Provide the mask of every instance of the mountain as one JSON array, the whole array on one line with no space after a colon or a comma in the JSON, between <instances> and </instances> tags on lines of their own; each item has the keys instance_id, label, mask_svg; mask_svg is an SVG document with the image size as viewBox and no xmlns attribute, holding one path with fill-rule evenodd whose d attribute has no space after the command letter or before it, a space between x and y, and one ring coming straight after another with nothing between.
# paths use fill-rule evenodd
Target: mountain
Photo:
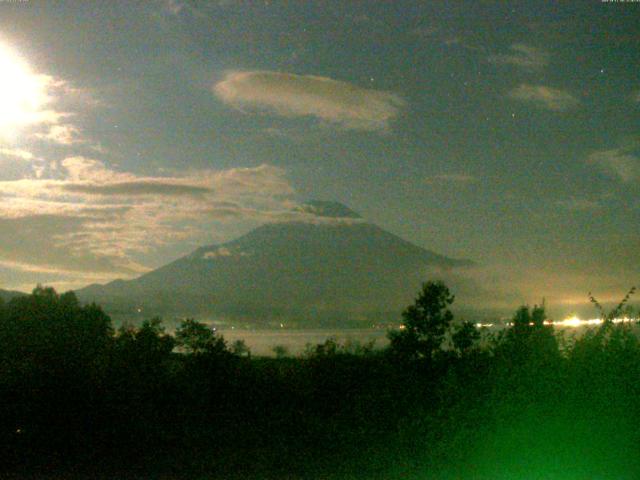
<instances>
[{"instance_id":1,"label":"mountain","mask_svg":"<svg viewBox=\"0 0 640 480\"><path fill-rule=\"evenodd\" d=\"M297 212L303 220L265 224L230 242L202 247L190 254L133 280L119 280L103 285L92 285L76 292L82 301L95 301L105 306L108 313L125 315L137 313L182 316L191 315L203 318L231 319L264 323L285 321L303 324L337 324L384 318L391 312L397 315L401 308L412 301L421 283L436 274L444 274L460 267L469 266L472 262L448 258L417 246L366 221L346 206L333 202L312 201L300 207Z\"/></svg>"},{"instance_id":2,"label":"mountain","mask_svg":"<svg viewBox=\"0 0 640 480\"><path fill-rule=\"evenodd\" d=\"M1 300L6 302L12 299L12 298L25 295L24 293L16 291L12 291L4 290L0 289L0 298Z\"/></svg>"}]
</instances>

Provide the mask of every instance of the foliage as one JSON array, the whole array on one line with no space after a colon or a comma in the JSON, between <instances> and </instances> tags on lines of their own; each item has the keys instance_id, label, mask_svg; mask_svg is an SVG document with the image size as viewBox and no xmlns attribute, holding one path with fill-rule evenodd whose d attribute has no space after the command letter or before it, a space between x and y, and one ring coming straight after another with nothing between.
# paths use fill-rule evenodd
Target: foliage
<instances>
[{"instance_id":1,"label":"foliage","mask_svg":"<svg viewBox=\"0 0 640 480\"><path fill-rule=\"evenodd\" d=\"M239 357L251 357L251 349L247 346L245 341L241 339L237 339L239 340L234 341L230 348L230 352Z\"/></svg>"},{"instance_id":2,"label":"foliage","mask_svg":"<svg viewBox=\"0 0 640 480\"><path fill-rule=\"evenodd\" d=\"M405 309L402 314L403 321L401 330L390 332L389 337L391 345L391 351L398 356L405 358L420 358L431 359L441 348L447 332L453 319L453 313L448 309L455 299L443 282L428 282L423 284L422 289L414 303Z\"/></svg>"},{"instance_id":3,"label":"foliage","mask_svg":"<svg viewBox=\"0 0 640 480\"><path fill-rule=\"evenodd\" d=\"M199 355L204 354L215 354L225 352L227 348L225 340L220 336L216 335L214 331L208 326L193 319L184 319L181 323L175 334L176 343L188 353Z\"/></svg>"},{"instance_id":4,"label":"foliage","mask_svg":"<svg viewBox=\"0 0 640 480\"><path fill-rule=\"evenodd\" d=\"M314 345L307 343L304 355L309 358L320 357L333 357L339 355L367 356L373 354L375 345L375 340L363 343L352 339L347 339L344 343L340 343L335 336L331 336L322 343Z\"/></svg>"},{"instance_id":5,"label":"foliage","mask_svg":"<svg viewBox=\"0 0 640 480\"><path fill-rule=\"evenodd\" d=\"M481 331L471 322L465 321L456 328L451 337L454 348L460 355L468 354L477 344L481 337Z\"/></svg>"},{"instance_id":6,"label":"foliage","mask_svg":"<svg viewBox=\"0 0 640 480\"><path fill-rule=\"evenodd\" d=\"M515 366L537 369L544 369L551 365L556 364L560 354L558 339L555 334L553 325L545 323L547 319L544 306L536 306L532 308L525 306L519 307L512 318L511 327L502 332L494 341L494 351L503 361Z\"/></svg>"},{"instance_id":7,"label":"foliage","mask_svg":"<svg viewBox=\"0 0 640 480\"><path fill-rule=\"evenodd\" d=\"M284 345L275 345L272 349L272 351L276 357L277 358L279 359L287 357L289 354L289 349Z\"/></svg>"},{"instance_id":8,"label":"foliage","mask_svg":"<svg viewBox=\"0 0 640 480\"><path fill-rule=\"evenodd\" d=\"M514 313L512 325L491 342L480 342L480 332L470 321L453 326L452 296L444 284L427 283L403 316L405 328L392 337L390 356L373 350L373 344L341 343L334 338L308 347L306 356L290 357L284 348L275 349L276 358L249 357L243 343L234 343L229 350L224 339L205 324L187 318L171 335L157 318L113 331L109 317L96 305L80 305L73 293L61 294L39 286L30 296L18 297L0 305L0 477L5 478L42 478L41 471L64 478L330 478L469 478L488 479L508 475L523 479L532 468L546 478L556 478L559 466L570 466L579 478L640 478L637 459L640 383L640 342L632 324L614 324L589 331L561 350L552 326L547 324L544 307L521 307Z\"/></svg>"},{"instance_id":9,"label":"foliage","mask_svg":"<svg viewBox=\"0 0 640 480\"><path fill-rule=\"evenodd\" d=\"M589 299L598 311L605 327L607 327L617 318L624 316L633 316L632 310L628 303L636 291L636 287L633 285L623 298L611 311L607 312L597 299L593 296L591 292L589 294Z\"/></svg>"}]
</instances>

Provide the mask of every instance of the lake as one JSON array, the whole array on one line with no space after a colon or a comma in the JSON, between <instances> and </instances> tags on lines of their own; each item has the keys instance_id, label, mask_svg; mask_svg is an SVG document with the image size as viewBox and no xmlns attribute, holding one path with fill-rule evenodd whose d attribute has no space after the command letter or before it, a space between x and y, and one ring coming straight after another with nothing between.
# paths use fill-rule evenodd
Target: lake
<instances>
[{"instance_id":1,"label":"lake","mask_svg":"<svg viewBox=\"0 0 640 480\"><path fill-rule=\"evenodd\" d=\"M254 355L274 355L272 349L276 346L284 346L290 355L296 355L303 353L307 344L315 345L322 343L326 340L333 337L341 344L351 341L364 344L374 340L376 349L387 345L388 341L386 337L387 330L382 328L376 329L318 329L302 330L286 329L258 330L222 328L217 330L230 344L236 340L243 339Z\"/></svg>"},{"instance_id":2,"label":"lake","mask_svg":"<svg viewBox=\"0 0 640 480\"><path fill-rule=\"evenodd\" d=\"M222 327L217 330L230 344L239 339L243 339L254 355L267 356L274 356L273 350L274 346L282 346L286 348L289 355L297 355L303 353L307 344L316 345L324 342L330 338L334 338L341 344L348 342L358 342L363 345L371 341L375 341L375 348L382 348L388 344L387 328L347 329L254 329ZM553 322L556 332L561 334L567 341L573 336L579 336L590 328L597 328L600 321L596 319L584 320L574 317L560 321ZM505 327L505 323L476 324L489 332L497 332ZM631 321L635 324L635 320L622 319L616 321Z\"/></svg>"}]
</instances>

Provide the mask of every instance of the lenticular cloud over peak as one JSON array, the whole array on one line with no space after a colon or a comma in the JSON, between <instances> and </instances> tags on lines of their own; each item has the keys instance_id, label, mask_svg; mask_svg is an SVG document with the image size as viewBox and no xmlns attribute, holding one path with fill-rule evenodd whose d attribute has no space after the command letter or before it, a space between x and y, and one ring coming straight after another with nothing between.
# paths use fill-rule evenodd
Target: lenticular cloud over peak
<instances>
[{"instance_id":1,"label":"lenticular cloud over peak","mask_svg":"<svg viewBox=\"0 0 640 480\"><path fill-rule=\"evenodd\" d=\"M244 111L251 110L264 111L285 117L306 116L313 116L327 122L337 124L347 129L366 130L386 130L390 121L397 117L406 102L398 95L392 92L361 88L355 85L325 77L266 71L236 71L228 73L222 81L214 85L213 90L217 97L227 104Z\"/></svg>"}]
</instances>

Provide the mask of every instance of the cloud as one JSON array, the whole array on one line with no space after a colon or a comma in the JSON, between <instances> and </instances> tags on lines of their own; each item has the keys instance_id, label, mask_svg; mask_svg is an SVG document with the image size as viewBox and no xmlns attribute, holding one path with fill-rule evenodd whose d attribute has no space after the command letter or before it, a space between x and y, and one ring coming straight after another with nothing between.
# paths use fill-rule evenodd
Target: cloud
<instances>
[{"instance_id":1,"label":"cloud","mask_svg":"<svg viewBox=\"0 0 640 480\"><path fill-rule=\"evenodd\" d=\"M111 215L106 209L103 215L99 212L76 214L34 214L12 218L0 217L0 263L22 271L72 273L90 274L121 273L137 273L144 270L141 266L121 256L99 255L87 250L75 250L72 245L60 240L82 230L90 223L103 221Z\"/></svg>"},{"instance_id":2,"label":"cloud","mask_svg":"<svg viewBox=\"0 0 640 480\"><path fill-rule=\"evenodd\" d=\"M487 51L485 47L473 41L468 40L469 37L460 35L459 32L448 30L438 26L426 24L409 30L408 34L422 41L428 40L432 45L435 41L449 48L458 48L468 50L474 52L479 52L485 55Z\"/></svg>"},{"instance_id":3,"label":"cloud","mask_svg":"<svg viewBox=\"0 0 640 480\"><path fill-rule=\"evenodd\" d=\"M65 158L61 163L62 168L67 172L65 181L54 183L49 183L48 188L57 188L66 192L96 196L116 196L127 197L144 195L157 196L169 196L200 195L212 192L212 188L206 184L210 175L206 174L198 180L192 176L172 177L144 177L125 172L119 172L108 168L100 161L80 156Z\"/></svg>"},{"instance_id":4,"label":"cloud","mask_svg":"<svg viewBox=\"0 0 640 480\"><path fill-rule=\"evenodd\" d=\"M240 110L263 111L286 117L311 116L350 129L373 131L382 131L387 129L390 121L397 117L406 103L400 96L391 92L361 88L352 84L324 77L264 71L240 71L227 73L226 78L213 86L214 94L224 102Z\"/></svg>"},{"instance_id":5,"label":"cloud","mask_svg":"<svg viewBox=\"0 0 640 480\"><path fill-rule=\"evenodd\" d=\"M513 65L530 70L539 70L547 66L549 62L550 56L548 53L540 49L522 44L513 44L510 48L513 53L507 54L492 55L488 59L491 63L500 64L508 64Z\"/></svg>"},{"instance_id":6,"label":"cloud","mask_svg":"<svg viewBox=\"0 0 640 480\"><path fill-rule=\"evenodd\" d=\"M61 165L66 172L69 180L76 181L82 181L105 182L119 180L128 180L136 177L133 175L120 173L106 167L104 163L98 160L93 159L81 156L68 157L62 160Z\"/></svg>"},{"instance_id":7,"label":"cloud","mask_svg":"<svg viewBox=\"0 0 640 480\"><path fill-rule=\"evenodd\" d=\"M251 168L233 168L217 172L212 179L212 186L217 193L222 196L233 196L237 197L254 196L262 197L263 196L275 197L282 196L289 196L293 194L293 189L289 183L285 178L283 169L265 164Z\"/></svg>"},{"instance_id":8,"label":"cloud","mask_svg":"<svg viewBox=\"0 0 640 480\"><path fill-rule=\"evenodd\" d=\"M424 182L431 185L435 184L448 183L455 183L464 184L475 183L477 180L477 178L471 175L465 174L443 174L439 175L428 177L424 179Z\"/></svg>"},{"instance_id":9,"label":"cloud","mask_svg":"<svg viewBox=\"0 0 640 480\"><path fill-rule=\"evenodd\" d=\"M627 147L598 151L594 152L588 156L587 163L597 166L602 172L610 177L615 178L625 183L629 183L640 179L640 157L632 153L636 146Z\"/></svg>"},{"instance_id":10,"label":"cloud","mask_svg":"<svg viewBox=\"0 0 640 480\"><path fill-rule=\"evenodd\" d=\"M135 182L121 182L104 185L94 184L66 184L62 186L63 190L73 193L84 193L90 195L115 196L128 196L151 195L173 196L194 195L199 195L207 193L212 190L206 187L170 182L163 182L157 179L148 179Z\"/></svg>"},{"instance_id":11,"label":"cloud","mask_svg":"<svg viewBox=\"0 0 640 480\"><path fill-rule=\"evenodd\" d=\"M43 140L62 145L71 145L85 142L81 137L79 128L70 124L60 124L58 125L51 125L46 133L39 132L34 134L35 137Z\"/></svg>"},{"instance_id":12,"label":"cloud","mask_svg":"<svg viewBox=\"0 0 640 480\"><path fill-rule=\"evenodd\" d=\"M478 52L485 53L485 49L483 46L471 43L462 37L455 35L444 38L442 42L446 47L457 47L465 49L474 52Z\"/></svg>"},{"instance_id":13,"label":"cloud","mask_svg":"<svg viewBox=\"0 0 640 480\"><path fill-rule=\"evenodd\" d=\"M291 199L293 189L286 178L284 170L270 165L222 170L201 170L157 176L144 176L116 170L96 159L77 156L64 159L56 169L47 172L47 178L28 178L0 181L0 265L26 272L41 272L64 274L73 282L79 279L129 277L148 269L138 261L141 254L184 242L206 243L221 221L239 224L276 221L290 212L295 204Z\"/></svg>"},{"instance_id":14,"label":"cloud","mask_svg":"<svg viewBox=\"0 0 640 480\"><path fill-rule=\"evenodd\" d=\"M579 105L580 101L568 92L558 89L541 85L522 84L510 91L508 96L513 99L531 103L536 105L542 108L554 111L564 111Z\"/></svg>"},{"instance_id":15,"label":"cloud","mask_svg":"<svg viewBox=\"0 0 640 480\"><path fill-rule=\"evenodd\" d=\"M556 202L558 206L570 211L593 211L602 209L602 205L599 201L595 200L591 200L586 198L581 198L571 197L571 198L559 200Z\"/></svg>"},{"instance_id":16,"label":"cloud","mask_svg":"<svg viewBox=\"0 0 640 480\"><path fill-rule=\"evenodd\" d=\"M17 148L0 148L0 156L12 157L20 160L29 161L33 160L36 158L34 154L26 150Z\"/></svg>"}]
</instances>

